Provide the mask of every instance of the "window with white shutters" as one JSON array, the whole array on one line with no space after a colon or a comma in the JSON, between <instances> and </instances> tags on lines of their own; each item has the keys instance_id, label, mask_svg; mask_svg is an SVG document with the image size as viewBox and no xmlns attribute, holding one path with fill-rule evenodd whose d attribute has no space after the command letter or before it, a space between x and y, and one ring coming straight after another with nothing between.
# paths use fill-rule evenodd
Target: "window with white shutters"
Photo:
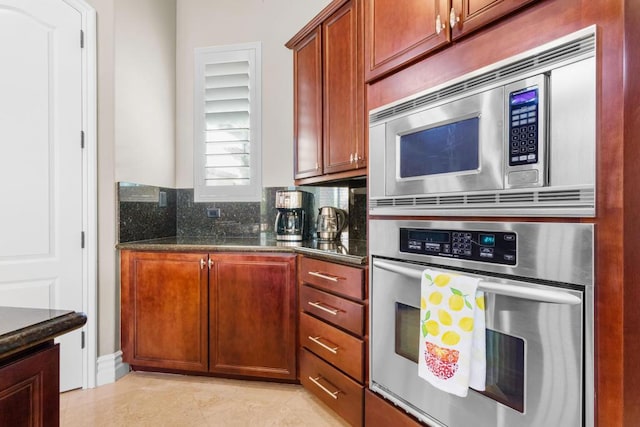
<instances>
[{"instance_id":1,"label":"window with white shutters","mask_svg":"<svg viewBox=\"0 0 640 427\"><path fill-rule=\"evenodd\" d=\"M194 191L196 201L259 201L261 197L261 162L260 147L261 125L261 74L261 51L260 42L239 45L199 48L195 50L194 137Z\"/></svg>"}]
</instances>

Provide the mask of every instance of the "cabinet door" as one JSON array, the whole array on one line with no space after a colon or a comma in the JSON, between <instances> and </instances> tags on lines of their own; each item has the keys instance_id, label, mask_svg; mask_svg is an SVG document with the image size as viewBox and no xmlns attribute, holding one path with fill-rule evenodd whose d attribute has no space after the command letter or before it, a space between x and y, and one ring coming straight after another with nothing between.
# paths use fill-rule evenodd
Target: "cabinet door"
<instances>
[{"instance_id":1,"label":"cabinet door","mask_svg":"<svg viewBox=\"0 0 640 427\"><path fill-rule=\"evenodd\" d=\"M37 427L44 426L57 427L59 423L59 346L51 341L44 349L38 350L0 368L0 426L22 426Z\"/></svg>"},{"instance_id":2,"label":"cabinet door","mask_svg":"<svg viewBox=\"0 0 640 427\"><path fill-rule=\"evenodd\" d=\"M452 8L449 14L449 21L452 28L452 35L453 39L460 37L481 27L523 6L537 0L452 0Z\"/></svg>"},{"instance_id":3,"label":"cabinet door","mask_svg":"<svg viewBox=\"0 0 640 427\"><path fill-rule=\"evenodd\" d=\"M206 372L208 367L208 317L207 254L136 252L123 251L121 255L122 317L122 345L125 362L135 366Z\"/></svg>"},{"instance_id":4,"label":"cabinet door","mask_svg":"<svg viewBox=\"0 0 640 427\"><path fill-rule=\"evenodd\" d=\"M400 3L396 0L364 0L365 10L365 80L370 81L398 68L423 56L427 53L450 42L448 27L449 10L447 0L404 0ZM436 25L439 16L440 25L437 30Z\"/></svg>"},{"instance_id":5,"label":"cabinet door","mask_svg":"<svg viewBox=\"0 0 640 427\"><path fill-rule=\"evenodd\" d=\"M321 66L322 62L320 27L319 27L293 48L294 65L294 178L298 179L322 175L322 71Z\"/></svg>"},{"instance_id":6,"label":"cabinet door","mask_svg":"<svg viewBox=\"0 0 640 427\"><path fill-rule=\"evenodd\" d=\"M210 371L218 373L291 380L296 380L296 315L295 254L250 255L246 254L211 254L212 267L209 274L210 288Z\"/></svg>"},{"instance_id":7,"label":"cabinet door","mask_svg":"<svg viewBox=\"0 0 640 427\"><path fill-rule=\"evenodd\" d=\"M363 147L362 137L363 119L363 82L358 69L358 19L356 2L349 2L337 11L322 24L324 58L323 62L324 108L324 154L324 173L332 173L355 169L358 167L358 157L364 158L363 148L358 153L358 147Z\"/></svg>"}]
</instances>

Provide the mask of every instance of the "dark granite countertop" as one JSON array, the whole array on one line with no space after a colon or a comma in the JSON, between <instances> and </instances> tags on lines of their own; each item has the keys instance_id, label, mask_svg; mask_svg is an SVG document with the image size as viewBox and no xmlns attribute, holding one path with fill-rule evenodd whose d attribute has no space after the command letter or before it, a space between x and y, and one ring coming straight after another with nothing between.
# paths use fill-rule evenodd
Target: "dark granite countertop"
<instances>
[{"instance_id":1,"label":"dark granite countertop","mask_svg":"<svg viewBox=\"0 0 640 427\"><path fill-rule=\"evenodd\" d=\"M227 252L231 251L248 252L295 252L326 260L358 265L367 265L367 246L365 240L343 240L332 242L323 242L316 240L311 240L300 242L286 242L278 241L266 235L252 237L237 238L215 237L169 237L157 239L122 243L118 244L117 248L123 250L181 251Z\"/></svg>"},{"instance_id":2,"label":"dark granite countertop","mask_svg":"<svg viewBox=\"0 0 640 427\"><path fill-rule=\"evenodd\" d=\"M87 319L85 314L72 311L28 308L0 307L0 359L34 346L76 329L84 325Z\"/></svg>"}]
</instances>

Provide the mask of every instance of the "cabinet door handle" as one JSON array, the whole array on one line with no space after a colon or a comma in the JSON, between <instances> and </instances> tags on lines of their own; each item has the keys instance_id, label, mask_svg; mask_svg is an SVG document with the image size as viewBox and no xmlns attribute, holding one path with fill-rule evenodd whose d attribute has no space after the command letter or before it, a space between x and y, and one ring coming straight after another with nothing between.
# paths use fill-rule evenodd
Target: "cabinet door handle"
<instances>
[{"instance_id":1,"label":"cabinet door handle","mask_svg":"<svg viewBox=\"0 0 640 427\"><path fill-rule=\"evenodd\" d=\"M435 30L437 35L439 35L442 31L446 29L446 24L442 23L439 13L436 18Z\"/></svg>"},{"instance_id":2,"label":"cabinet door handle","mask_svg":"<svg viewBox=\"0 0 640 427\"><path fill-rule=\"evenodd\" d=\"M323 377L319 376L315 378L308 376L309 380L311 381L317 386L334 399L338 399L338 394L342 392L339 390L333 392L331 391L320 383L319 380L324 379Z\"/></svg>"},{"instance_id":3,"label":"cabinet door handle","mask_svg":"<svg viewBox=\"0 0 640 427\"><path fill-rule=\"evenodd\" d=\"M206 263L203 258L202 260L201 258L200 263L200 268L203 269L204 269L204 268L206 264Z\"/></svg>"},{"instance_id":4,"label":"cabinet door handle","mask_svg":"<svg viewBox=\"0 0 640 427\"><path fill-rule=\"evenodd\" d=\"M208 261L208 268L210 271L214 263L213 262L210 258Z\"/></svg>"},{"instance_id":5,"label":"cabinet door handle","mask_svg":"<svg viewBox=\"0 0 640 427\"><path fill-rule=\"evenodd\" d=\"M319 301L317 302L308 301L308 304L316 308L326 312L334 316L338 314L339 310L336 309L323 306Z\"/></svg>"},{"instance_id":6,"label":"cabinet door handle","mask_svg":"<svg viewBox=\"0 0 640 427\"><path fill-rule=\"evenodd\" d=\"M316 337L308 336L308 339L334 354L337 354L339 347L337 346L331 347L325 344L320 341L321 337L319 336Z\"/></svg>"},{"instance_id":7,"label":"cabinet door handle","mask_svg":"<svg viewBox=\"0 0 640 427\"><path fill-rule=\"evenodd\" d=\"M323 273L310 271L308 274L313 276L321 278L335 282L338 282L339 278L337 277L324 274Z\"/></svg>"},{"instance_id":8,"label":"cabinet door handle","mask_svg":"<svg viewBox=\"0 0 640 427\"><path fill-rule=\"evenodd\" d=\"M452 6L450 13L450 25L452 29L455 27L456 23L460 21L460 18L456 16L455 10Z\"/></svg>"},{"instance_id":9,"label":"cabinet door handle","mask_svg":"<svg viewBox=\"0 0 640 427\"><path fill-rule=\"evenodd\" d=\"M353 163L354 159L354 156L352 152L350 155L350 163Z\"/></svg>"}]
</instances>

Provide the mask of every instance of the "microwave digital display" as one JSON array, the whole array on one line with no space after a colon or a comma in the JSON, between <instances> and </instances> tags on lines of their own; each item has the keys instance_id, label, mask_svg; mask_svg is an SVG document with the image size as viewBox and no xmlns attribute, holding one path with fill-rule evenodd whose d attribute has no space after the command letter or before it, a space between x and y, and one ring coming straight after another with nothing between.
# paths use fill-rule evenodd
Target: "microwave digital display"
<instances>
[{"instance_id":1,"label":"microwave digital display","mask_svg":"<svg viewBox=\"0 0 640 427\"><path fill-rule=\"evenodd\" d=\"M479 117L462 120L400 136L399 153L399 178L408 178L464 171L473 171L479 169Z\"/></svg>"},{"instance_id":2,"label":"microwave digital display","mask_svg":"<svg viewBox=\"0 0 640 427\"><path fill-rule=\"evenodd\" d=\"M524 103L528 103L537 101L538 93L537 89L533 89L524 92L516 93L512 94L511 99L511 105L519 105Z\"/></svg>"}]
</instances>

